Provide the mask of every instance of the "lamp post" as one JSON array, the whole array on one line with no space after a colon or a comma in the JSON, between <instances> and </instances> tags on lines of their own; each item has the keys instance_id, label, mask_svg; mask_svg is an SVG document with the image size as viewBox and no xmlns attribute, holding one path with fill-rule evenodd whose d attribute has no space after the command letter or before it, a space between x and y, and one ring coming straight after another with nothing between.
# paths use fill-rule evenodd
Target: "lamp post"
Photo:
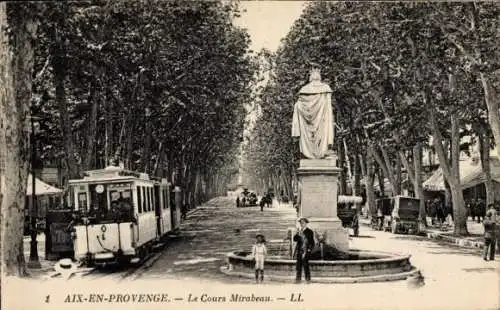
<instances>
[{"instance_id":1,"label":"lamp post","mask_svg":"<svg viewBox=\"0 0 500 310\"><path fill-rule=\"evenodd\" d=\"M36 152L35 129L35 124L34 126L35 117L31 116L31 168L32 182L31 205L30 220L31 232L30 255L29 260L27 266L30 268L42 268L39 259L37 245L37 228L36 226L37 222L38 210L36 194L36 175L35 171L36 161Z\"/></svg>"}]
</instances>

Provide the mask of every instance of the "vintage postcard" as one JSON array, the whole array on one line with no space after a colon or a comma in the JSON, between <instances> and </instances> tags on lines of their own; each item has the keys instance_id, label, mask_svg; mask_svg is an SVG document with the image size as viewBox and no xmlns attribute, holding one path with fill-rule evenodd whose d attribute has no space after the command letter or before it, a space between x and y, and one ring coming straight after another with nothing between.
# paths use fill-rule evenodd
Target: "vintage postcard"
<instances>
[{"instance_id":1,"label":"vintage postcard","mask_svg":"<svg viewBox=\"0 0 500 310\"><path fill-rule=\"evenodd\" d=\"M496 2L254 1L90 0L86 1L0 2L0 200L1 304L5 310L42 309L287 309L500 309L500 5Z\"/></svg>"}]
</instances>

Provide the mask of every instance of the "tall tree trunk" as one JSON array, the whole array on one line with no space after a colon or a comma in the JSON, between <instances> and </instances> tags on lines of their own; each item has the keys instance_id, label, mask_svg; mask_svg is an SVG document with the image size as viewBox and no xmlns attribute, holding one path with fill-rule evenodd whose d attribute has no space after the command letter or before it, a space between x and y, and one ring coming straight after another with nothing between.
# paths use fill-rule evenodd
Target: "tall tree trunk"
<instances>
[{"instance_id":1,"label":"tall tree trunk","mask_svg":"<svg viewBox=\"0 0 500 310\"><path fill-rule=\"evenodd\" d=\"M90 86L88 102L91 106L91 113L89 117L89 126L87 131L87 135L86 154L84 158L83 169L87 170L91 170L93 156L95 147L95 143L97 123L98 101L96 94L96 88L97 86L94 80Z\"/></svg>"},{"instance_id":2,"label":"tall tree trunk","mask_svg":"<svg viewBox=\"0 0 500 310\"><path fill-rule=\"evenodd\" d=\"M150 173L151 153L151 144L152 136L151 138L152 132L151 122L150 115L151 117L151 112L149 108L145 108L145 142L143 152L143 156L142 160L143 164L143 168L146 173Z\"/></svg>"},{"instance_id":3,"label":"tall tree trunk","mask_svg":"<svg viewBox=\"0 0 500 310\"><path fill-rule=\"evenodd\" d=\"M111 100L106 100L105 105L104 111L105 129L105 143L104 147L105 167L112 164L113 150L113 144L114 146L113 140L114 134L113 130L114 126L113 109L113 105ZM111 98L111 96L109 95L106 97Z\"/></svg>"},{"instance_id":4,"label":"tall tree trunk","mask_svg":"<svg viewBox=\"0 0 500 310\"><path fill-rule=\"evenodd\" d=\"M361 173L360 160L358 156L355 156L354 159L354 170L353 195L359 195L361 192Z\"/></svg>"},{"instance_id":5,"label":"tall tree trunk","mask_svg":"<svg viewBox=\"0 0 500 310\"><path fill-rule=\"evenodd\" d=\"M163 150L163 144L164 143L160 142L158 148L157 156L156 157L155 164L153 168L153 174L157 176L162 176L163 162L164 153Z\"/></svg>"},{"instance_id":6,"label":"tall tree trunk","mask_svg":"<svg viewBox=\"0 0 500 310\"><path fill-rule=\"evenodd\" d=\"M0 145L4 168L3 173L0 174L0 201L1 205L0 228L0 246L1 268L3 275L10 276L24 276L26 272L23 247L23 234L26 190L29 160L30 141L29 136L30 121L28 116L32 92L32 75L34 60L34 52L33 43L35 39L37 24L30 17L30 12L22 12L30 8L20 9L17 3L0 3L0 130ZM4 28L7 24L12 30L12 46L8 45L9 39ZM11 18L7 18L7 10L9 11Z\"/></svg>"},{"instance_id":7,"label":"tall tree trunk","mask_svg":"<svg viewBox=\"0 0 500 310\"><path fill-rule=\"evenodd\" d=\"M382 146L380 147L382 155L382 158L379 153L375 148L376 147L370 146L371 154L375 160L382 170L384 174L388 179L392 187L392 192L393 196L400 195L400 182L398 179L397 172L399 171L394 171L394 168L389 157L386 149Z\"/></svg>"},{"instance_id":8,"label":"tall tree trunk","mask_svg":"<svg viewBox=\"0 0 500 310\"><path fill-rule=\"evenodd\" d=\"M72 127L66 95L65 83L66 75L67 57L64 40L59 33L56 33L55 44L55 48L53 52L52 62L52 66L54 70L55 102L56 100L60 116L60 121L65 153L65 171L64 188L66 192L68 189L68 183L69 179L77 177L79 173L78 170L78 164L75 155L74 138L72 132ZM62 17L57 26L60 30L65 28L65 17Z\"/></svg>"},{"instance_id":9,"label":"tall tree trunk","mask_svg":"<svg viewBox=\"0 0 500 310\"><path fill-rule=\"evenodd\" d=\"M126 152L125 159L125 165L127 169L134 170L134 167L132 161L133 143L133 139L134 125L133 127L134 122L129 118L127 124L128 122L128 125L126 131L126 147L125 154Z\"/></svg>"},{"instance_id":10,"label":"tall tree trunk","mask_svg":"<svg viewBox=\"0 0 500 310\"><path fill-rule=\"evenodd\" d=\"M491 174L490 159L490 138L487 125L483 124L479 124L477 129L478 133L479 141L479 146L482 170L485 175L486 202L486 205L488 205L495 202L495 198L494 186Z\"/></svg>"},{"instance_id":11,"label":"tall tree trunk","mask_svg":"<svg viewBox=\"0 0 500 310\"><path fill-rule=\"evenodd\" d=\"M366 174L364 180L365 180L366 196L366 203L368 204L369 216L371 216L376 213L376 207L374 187L375 175L375 163L370 153L368 153L365 161L366 165L365 170L366 168Z\"/></svg>"},{"instance_id":12,"label":"tall tree trunk","mask_svg":"<svg viewBox=\"0 0 500 310\"><path fill-rule=\"evenodd\" d=\"M380 194L385 196L385 177L383 171L384 170L377 165L377 169L373 168L376 172L377 177L379 185L379 188Z\"/></svg>"},{"instance_id":13,"label":"tall tree trunk","mask_svg":"<svg viewBox=\"0 0 500 310\"><path fill-rule=\"evenodd\" d=\"M488 121L494 136L497 153L500 159L500 106L499 99L495 92L494 88L488 80L485 74L481 73L480 75L484 93L485 95L485 99L488 110Z\"/></svg>"},{"instance_id":14,"label":"tall tree trunk","mask_svg":"<svg viewBox=\"0 0 500 310\"><path fill-rule=\"evenodd\" d=\"M395 170L394 175L395 173L395 181L393 185L393 194L394 196L402 194L402 170L401 159L400 157L396 157L395 166Z\"/></svg>"},{"instance_id":15,"label":"tall tree trunk","mask_svg":"<svg viewBox=\"0 0 500 310\"><path fill-rule=\"evenodd\" d=\"M419 218L422 224L426 226L426 213L424 195L423 185L422 178L422 143L418 142L413 148L414 179L414 189L416 198L420 199L419 206Z\"/></svg>"},{"instance_id":16,"label":"tall tree trunk","mask_svg":"<svg viewBox=\"0 0 500 310\"><path fill-rule=\"evenodd\" d=\"M338 166L341 170L341 172L339 180L339 192L341 195L345 195L347 191L346 192L347 186L347 180L345 162L346 162L345 157L346 159L346 152L344 148L343 143L341 143L341 139L337 139L338 161Z\"/></svg>"},{"instance_id":17,"label":"tall tree trunk","mask_svg":"<svg viewBox=\"0 0 500 310\"><path fill-rule=\"evenodd\" d=\"M466 223L466 216L467 212L465 208L465 203L463 198L463 194L460 182L459 163L459 145L460 141L459 132L459 122L458 117L455 112L450 116L451 120L451 131L452 135L451 142L451 168L450 166L442 143L443 139L438 127L434 109L430 108L431 123L431 127L433 138L433 143L439 159L440 165L443 171L443 174L449 184L452 198L454 219L454 235L468 235Z\"/></svg>"}]
</instances>

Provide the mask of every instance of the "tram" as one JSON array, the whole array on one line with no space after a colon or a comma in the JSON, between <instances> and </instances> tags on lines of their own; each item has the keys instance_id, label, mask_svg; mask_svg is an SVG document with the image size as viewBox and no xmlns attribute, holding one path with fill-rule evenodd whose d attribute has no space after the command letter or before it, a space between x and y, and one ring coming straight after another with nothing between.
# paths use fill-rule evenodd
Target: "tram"
<instances>
[{"instance_id":1,"label":"tram","mask_svg":"<svg viewBox=\"0 0 500 310\"><path fill-rule=\"evenodd\" d=\"M166 179L152 179L147 174L130 171L117 167L111 166L104 169L85 171L83 179L69 180L70 190L70 205L74 206L75 212L73 216L72 230L75 260L84 261L87 265L107 263L136 263L143 259L152 249L154 244L165 238L168 233L178 228L180 222L177 218L179 213L170 199L170 186Z\"/></svg>"}]
</instances>

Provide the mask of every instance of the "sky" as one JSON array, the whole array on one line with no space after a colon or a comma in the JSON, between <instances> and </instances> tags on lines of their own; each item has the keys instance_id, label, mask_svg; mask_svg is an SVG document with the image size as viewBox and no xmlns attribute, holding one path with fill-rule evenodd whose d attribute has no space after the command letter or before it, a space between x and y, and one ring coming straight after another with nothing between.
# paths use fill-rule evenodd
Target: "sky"
<instances>
[{"instance_id":1,"label":"sky","mask_svg":"<svg viewBox=\"0 0 500 310\"><path fill-rule=\"evenodd\" d=\"M285 37L295 20L298 19L307 2L304 1L242 1L240 5L241 11L247 10L241 13L242 16L234 21L236 25L247 29L252 41L251 49L257 53L261 48L266 48L272 51L276 51L280 43L281 38Z\"/></svg>"}]
</instances>

